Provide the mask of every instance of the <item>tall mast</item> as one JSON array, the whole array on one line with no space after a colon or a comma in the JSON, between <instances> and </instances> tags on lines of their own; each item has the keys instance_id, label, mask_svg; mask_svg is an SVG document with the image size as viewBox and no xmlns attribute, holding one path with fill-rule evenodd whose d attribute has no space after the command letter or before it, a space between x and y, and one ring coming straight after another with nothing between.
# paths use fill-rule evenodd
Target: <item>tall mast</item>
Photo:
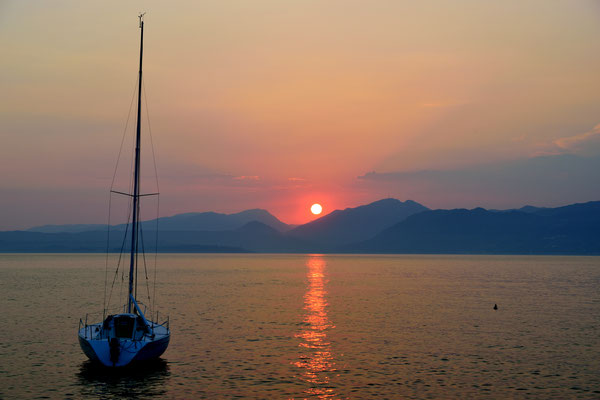
<instances>
[{"instance_id":1,"label":"tall mast","mask_svg":"<svg viewBox=\"0 0 600 400\"><path fill-rule=\"evenodd\" d=\"M143 19L144 13L139 16L140 23L139 26L141 30L140 53L138 87L137 118L135 155L134 176L134 190L132 200L132 225L131 246L128 299L127 306L127 312L132 313L132 302L131 298L133 294L135 270L137 259L138 236L139 204L140 156L141 128L141 114L142 68L143 44L143 35L144 23Z\"/></svg>"}]
</instances>

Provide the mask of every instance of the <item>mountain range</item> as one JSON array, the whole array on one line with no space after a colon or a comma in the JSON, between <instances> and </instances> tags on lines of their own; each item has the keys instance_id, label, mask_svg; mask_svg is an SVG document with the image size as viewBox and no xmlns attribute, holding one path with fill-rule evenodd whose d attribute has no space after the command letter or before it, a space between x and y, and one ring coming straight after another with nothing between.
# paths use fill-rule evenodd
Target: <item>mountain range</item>
<instances>
[{"instance_id":1,"label":"mountain range","mask_svg":"<svg viewBox=\"0 0 600 400\"><path fill-rule=\"evenodd\" d=\"M400 222L409 216L430 209L411 200L403 202L393 199L384 199L372 203L354 208L347 208L343 210L336 210L327 215L288 231L289 236L301 239L326 248L335 248L345 244L363 241L371 238L386 228Z\"/></svg>"},{"instance_id":2,"label":"mountain range","mask_svg":"<svg viewBox=\"0 0 600 400\"><path fill-rule=\"evenodd\" d=\"M363 206L335 211L306 224L295 227L284 223L265 210L255 209L233 214L222 214L213 212L180 214L142 222L143 242L146 252L154 251L157 244L160 252L203 252L376 253L449 253L472 254L600 254L600 200L554 208L526 206L519 209L499 210L472 209L432 210L412 200L383 199ZM46 225L22 231L0 231L0 252L86 252L127 251L129 232L125 225L111 226L109 237L106 225ZM157 225L159 229L158 241L155 234Z\"/></svg>"},{"instance_id":3,"label":"mountain range","mask_svg":"<svg viewBox=\"0 0 600 400\"><path fill-rule=\"evenodd\" d=\"M434 210L410 216L403 221L384 230L369 240L347 247L346 251L376 253L435 253L488 254L600 254L600 231L598 227L600 220L600 201L555 208L525 207L519 210L489 211L482 208L447 210Z\"/></svg>"},{"instance_id":4,"label":"mountain range","mask_svg":"<svg viewBox=\"0 0 600 400\"><path fill-rule=\"evenodd\" d=\"M185 213L167 217L163 217L142 222L142 228L152 230L158 227L160 231L196 231L200 230L217 231L223 231L236 229L250 222L257 221L272 227L277 230L283 232L293 228L293 226L285 224L267 211L262 209L253 209L231 214L225 214L213 212L191 213ZM53 233L75 233L96 230L105 230L107 225L97 224L73 224L71 225L45 225L31 228L26 231L30 232ZM115 229L125 230L126 225L118 225L111 227Z\"/></svg>"}]
</instances>

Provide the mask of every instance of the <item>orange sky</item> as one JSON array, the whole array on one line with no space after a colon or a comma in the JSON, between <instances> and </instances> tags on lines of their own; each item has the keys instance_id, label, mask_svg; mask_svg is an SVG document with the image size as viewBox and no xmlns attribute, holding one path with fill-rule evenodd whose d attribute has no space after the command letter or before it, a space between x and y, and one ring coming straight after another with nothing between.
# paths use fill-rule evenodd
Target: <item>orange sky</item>
<instances>
[{"instance_id":1,"label":"orange sky","mask_svg":"<svg viewBox=\"0 0 600 400\"><path fill-rule=\"evenodd\" d=\"M431 207L514 207L526 202L546 205L598 199L600 192L574 187L568 193L549 186L523 195L514 187L510 196L492 196L474 186L467 196L451 186L431 182L363 179L368 172L386 173L480 169L480 165L517 162L541 155L574 154L589 157L599 156L596 129L600 119L600 6L595 1L421 1L253 1L103 2L35 2L5 1L0 4L0 140L0 210L3 230L47 223L104 222L106 194L135 84L139 35L136 16L141 9L146 11L145 84L161 182L161 215L195 211L235 212L250 208L266 208L287 223L301 223L313 218L308 209L314 201L324 205L324 213L387 197L410 198ZM560 147L574 139L592 144Z\"/></svg>"}]
</instances>

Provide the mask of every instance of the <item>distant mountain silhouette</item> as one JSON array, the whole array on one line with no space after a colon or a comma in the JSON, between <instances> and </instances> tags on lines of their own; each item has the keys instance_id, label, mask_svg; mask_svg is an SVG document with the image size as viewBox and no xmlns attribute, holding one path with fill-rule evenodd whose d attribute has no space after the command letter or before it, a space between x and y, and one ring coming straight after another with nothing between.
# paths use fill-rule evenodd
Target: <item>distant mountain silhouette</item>
<instances>
[{"instance_id":1,"label":"distant mountain silhouette","mask_svg":"<svg viewBox=\"0 0 600 400\"><path fill-rule=\"evenodd\" d=\"M62 232L58 233L30 232L31 231L4 231L0 233L0 252L47 252L51 253L62 252L105 252L107 248L107 238L106 231L97 231L66 233ZM118 248L119 243L116 243L115 236L111 242L111 249Z\"/></svg>"},{"instance_id":2,"label":"distant mountain silhouette","mask_svg":"<svg viewBox=\"0 0 600 400\"><path fill-rule=\"evenodd\" d=\"M535 213L541 210L543 210L547 209L547 208L531 206L532 205L526 205L516 210L519 211L530 213Z\"/></svg>"},{"instance_id":3,"label":"distant mountain silhouette","mask_svg":"<svg viewBox=\"0 0 600 400\"><path fill-rule=\"evenodd\" d=\"M267 211L262 209L253 209L231 214L225 214L212 212L192 213L177 214L173 216L158 218L158 227L159 231L220 231L233 230L253 221L258 221L282 232L289 230L291 227L278 219ZM45 225L28 229L29 232L58 233L73 233L97 230L106 230L106 225L98 224L75 224L71 225ZM149 230L156 230L156 219L142 222L142 228ZM117 225L110 229L124 229L126 225Z\"/></svg>"},{"instance_id":4,"label":"distant mountain silhouette","mask_svg":"<svg viewBox=\"0 0 600 400\"><path fill-rule=\"evenodd\" d=\"M494 209L490 209L487 211L496 212L500 212L502 213L512 211L519 211L529 213L535 213L541 210L544 210L548 208L530 206L532 205L527 205L517 209L508 209L502 210Z\"/></svg>"},{"instance_id":5,"label":"distant mountain silhouette","mask_svg":"<svg viewBox=\"0 0 600 400\"><path fill-rule=\"evenodd\" d=\"M518 211L494 212L479 208L468 210L464 209L427 211L414 215L382 232L371 239L345 248L349 252L386 253L466 253L489 254L600 254L600 231L597 226L600 221L600 202L590 202L551 209L542 208L528 212Z\"/></svg>"},{"instance_id":6,"label":"distant mountain silhouette","mask_svg":"<svg viewBox=\"0 0 600 400\"><path fill-rule=\"evenodd\" d=\"M271 235L276 235L280 233L279 231L268 225L261 222L255 221L251 221L240 227L234 231L241 233L262 234Z\"/></svg>"},{"instance_id":7,"label":"distant mountain silhouette","mask_svg":"<svg viewBox=\"0 0 600 400\"><path fill-rule=\"evenodd\" d=\"M107 235L105 231L93 231L74 233L50 233L19 231L5 231L0 233L0 252L49 253L101 253L107 251ZM185 252L238 253L252 251L236 246L230 246L212 241L208 244L202 243L195 239L196 232L184 232L180 233L174 232L164 232L159 237L158 248L160 252ZM112 252L120 252L121 246L125 252L129 251L130 238L124 238L124 231L116 231L111 235L108 250ZM155 232L145 232L144 249L148 252L154 252L155 238Z\"/></svg>"},{"instance_id":8,"label":"distant mountain silhouette","mask_svg":"<svg viewBox=\"0 0 600 400\"><path fill-rule=\"evenodd\" d=\"M76 233L88 231L101 230L106 230L106 224L66 224L64 225L48 225L38 226L27 229L27 231L31 232L52 233Z\"/></svg>"},{"instance_id":9,"label":"distant mountain silhouette","mask_svg":"<svg viewBox=\"0 0 600 400\"><path fill-rule=\"evenodd\" d=\"M296 239L287 237L269 226L259 222L253 221L235 230L221 231L160 231L158 237L158 251L163 252L302 252L309 250L308 246ZM74 233L48 233L21 231L6 231L0 233L0 252L105 252L107 248L107 231L93 231ZM110 242L108 248L111 252L129 251L130 241L130 232L125 236L125 230L112 230L110 236ZM156 236L154 231L143 229L140 237L146 252L155 252Z\"/></svg>"},{"instance_id":10,"label":"distant mountain silhouette","mask_svg":"<svg viewBox=\"0 0 600 400\"><path fill-rule=\"evenodd\" d=\"M192 213L179 214L169 217L165 217L159 218L158 225L160 231L190 230L197 231L201 230L206 231L223 231L236 229L250 222L257 221L269 226L280 232L288 230L289 226L278 219L267 211L262 209L253 209L231 214L225 214L212 212ZM143 222L145 229L155 229L156 225L156 220L151 220Z\"/></svg>"},{"instance_id":11,"label":"distant mountain silhouette","mask_svg":"<svg viewBox=\"0 0 600 400\"><path fill-rule=\"evenodd\" d=\"M265 223L255 220L239 223L245 219L260 217L274 223L265 210L256 210L235 214L233 218L215 213L182 214L159 221L158 252L281 252L297 253L320 252L373 253L526 254L600 254L600 201L577 204L554 208L527 207L511 210L460 209L448 210L429 210L415 202L386 199L365 206L337 211L287 232L282 232ZM103 225L101 230L50 233L30 231L0 231L0 252L104 252L107 248L107 233ZM113 227L107 249L112 252L127 251L131 238L125 235L125 230ZM154 252L156 244L154 226L152 221L143 224L141 238L145 252ZM80 229L75 224L69 229ZM207 226L218 229L202 229Z\"/></svg>"},{"instance_id":12,"label":"distant mountain silhouette","mask_svg":"<svg viewBox=\"0 0 600 400\"><path fill-rule=\"evenodd\" d=\"M403 220L409 216L430 209L420 204L410 200L404 202L389 198L358 207L335 211L318 219L290 230L286 235L309 241L325 249L368 239L385 229Z\"/></svg>"},{"instance_id":13,"label":"distant mountain silhouette","mask_svg":"<svg viewBox=\"0 0 600 400\"><path fill-rule=\"evenodd\" d=\"M554 208L537 208L531 212L537 215L552 217L562 220L564 222L572 221L586 224L587 223L596 223L600 222L600 201L591 201L593 202L580 203Z\"/></svg>"}]
</instances>

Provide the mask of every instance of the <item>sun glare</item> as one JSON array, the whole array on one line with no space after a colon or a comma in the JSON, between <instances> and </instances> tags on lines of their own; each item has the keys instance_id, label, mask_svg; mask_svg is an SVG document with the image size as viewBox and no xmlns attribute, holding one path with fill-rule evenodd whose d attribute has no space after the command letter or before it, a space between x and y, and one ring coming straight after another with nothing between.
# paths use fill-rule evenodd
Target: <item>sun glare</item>
<instances>
[{"instance_id":1,"label":"sun glare","mask_svg":"<svg viewBox=\"0 0 600 400\"><path fill-rule=\"evenodd\" d=\"M320 204L316 203L312 205L310 209L312 213L312 214L317 215L321 213L322 211L322 207Z\"/></svg>"}]
</instances>

